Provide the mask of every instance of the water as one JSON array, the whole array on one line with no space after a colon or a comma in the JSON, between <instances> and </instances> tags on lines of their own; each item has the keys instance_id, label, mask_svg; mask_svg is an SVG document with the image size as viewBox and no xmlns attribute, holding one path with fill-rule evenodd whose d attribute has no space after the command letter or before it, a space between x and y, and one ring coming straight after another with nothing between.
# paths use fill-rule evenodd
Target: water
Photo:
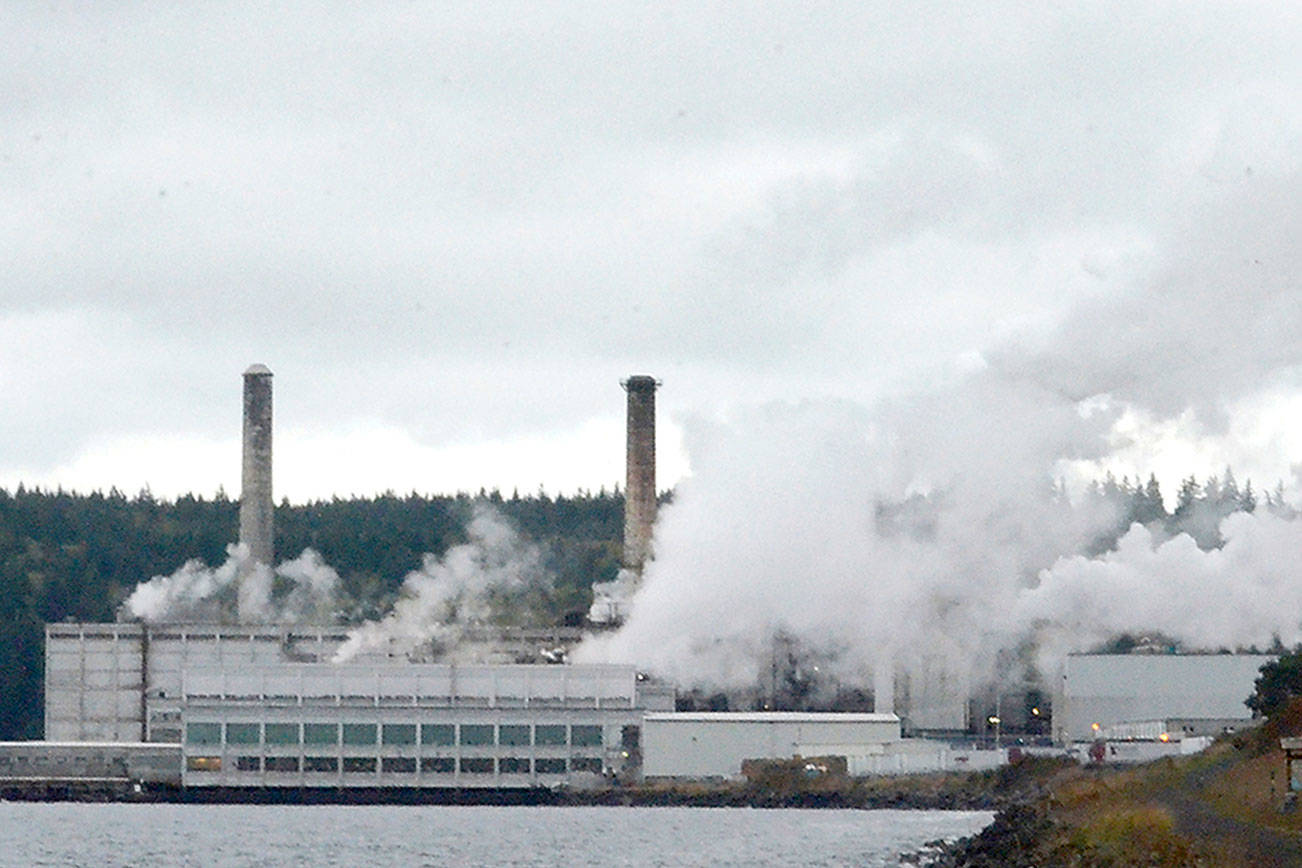
<instances>
[{"instance_id":1,"label":"water","mask_svg":"<svg viewBox=\"0 0 1302 868\"><path fill-rule=\"evenodd\" d=\"M973 834L992 819L988 812L805 810L725 808L579 808L531 807L157 805L46 803L0 803L0 866L126 866L155 865L218 866L722 866L891 866L927 841Z\"/></svg>"}]
</instances>

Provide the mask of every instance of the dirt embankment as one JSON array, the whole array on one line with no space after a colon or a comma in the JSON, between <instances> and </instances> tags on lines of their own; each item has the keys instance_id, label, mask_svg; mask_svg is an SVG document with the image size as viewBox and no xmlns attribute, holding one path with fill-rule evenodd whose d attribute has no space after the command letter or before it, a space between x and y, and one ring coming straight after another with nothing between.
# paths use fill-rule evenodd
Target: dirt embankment
<instances>
[{"instance_id":1,"label":"dirt embankment","mask_svg":"<svg viewBox=\"0 0 1302 868\"><path fill-rule=\"evenodd\" d=\"M944 868L976 868L980 866L1158 866L1162 868L1264 866L1302 866L1302 810L1286 806L1284 759L1279 747L1280 736L1302 735L1302 702L1296 702L1274 719L1252 732L1221 739L1202 755L1174 760L1168 759L1132 768L1067 768L1043 782L1042 792L1000 811L993 823L976 836L948 846L935 845L917 857L916 863Z\"/></svg>"}]
</instances>

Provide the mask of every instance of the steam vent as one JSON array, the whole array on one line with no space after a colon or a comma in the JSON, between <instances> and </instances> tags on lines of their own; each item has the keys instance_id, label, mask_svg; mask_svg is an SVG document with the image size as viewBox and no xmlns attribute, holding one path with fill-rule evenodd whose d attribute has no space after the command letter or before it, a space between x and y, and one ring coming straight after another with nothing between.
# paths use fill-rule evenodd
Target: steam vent
<instances>
[{"instance_id":1,"label":"steam vent","mask_svg":"<svg viewBox=\"0 0 1302 868\"><path fill-rule=\"evenodd\" d=\"M639 574L650 552L651 535L656 513L655 393L659 382L651 376L639 375L628 378L621 383L627 393L627 473L625 493L625 513L623 559L624 567Z\"/></svg>"},{"instance_id":2,"label":"steam vent","mask_svg":"<svg viewBox=\"0 0 1302 868\"><path fill-rule=\"evenodd\" d=\"M274 521L272 483L272 372L263 364L253 364L243 373L243 457L239 539L249 550L252 562L273 566Z\"/></svg>"}]
</instances>

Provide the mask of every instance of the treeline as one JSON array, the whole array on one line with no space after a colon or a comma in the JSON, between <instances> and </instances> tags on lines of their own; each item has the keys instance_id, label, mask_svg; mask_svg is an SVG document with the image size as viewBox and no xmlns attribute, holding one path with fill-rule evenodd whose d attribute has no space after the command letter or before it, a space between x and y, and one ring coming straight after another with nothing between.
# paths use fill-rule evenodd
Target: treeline
<instances>
[{"instance_id":1,"label":"treeline","mask_svg":"<svg viewBox=\"0 0 1302 868\"><path fill-rule=\"evenodd\" d=\"M192 558L214 567L226 561L226 547L238 537L238 503L219 493L214 499L188 495L172 500L157 499L145 490L131 498L116 490L87 494L19 488L14 493L0 488L0 740L40 737L42 726L43 624L61 621L111 621L136 585L154 576L171 574ZM283 502L275 509L277 558L294 558L305 548L314 548L342 578L340 609L348 621L360 621L386 612L407 573L420 567L425 553L442 556L449 548L466 541L466 526L477 504L491 505L516 528L523 540L538 545L554 582L548 593L531 598L540 610L531 614L540 622L559 623L581 619L591 601L591 583L612 580L619 569L624 499L619 491L553 497L541 492L527 497L485 491L444 496L386 494L371 498L339 498L300 505Z\"/></svg>"},{"instance_id":2,"label":"treeline","mask_svg":"<svg viewBox=\"0 0 1302 868\"><path fill-rule=\"evenodd\" d=\"M1112 519L1095 540L1090 553L1096 554L1113 549L1119 539L1135 522L1168 537L1188 533L1204 551L1224 545L1219 528L1223 519L1235 512L1253 513L1260 508L1289 519L1296 517L1297 512L1285 499L1282 481L1271 491L1257 494L1250 480L1240 487L1231 469L1227 468L1223 475L1213 475L1200 482L1192 475L1182 480L1178 490L1174 509L1167 511L1158 479L1151 474L1146 482L1124 476L1119 482L1111 473L1101 481L1093 481L1085 491L1084 502L1076 506L1099 511ZM1058 495L1066 499L1065 487L1059 484Z\"/></svg>"}]
</instances>

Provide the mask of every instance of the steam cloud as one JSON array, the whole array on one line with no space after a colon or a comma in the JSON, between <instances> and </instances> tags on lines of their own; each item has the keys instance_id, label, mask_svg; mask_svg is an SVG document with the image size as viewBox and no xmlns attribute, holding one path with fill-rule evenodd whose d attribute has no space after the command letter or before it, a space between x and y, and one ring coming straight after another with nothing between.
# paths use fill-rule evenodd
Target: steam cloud
<instances>
[{"instance_id":1,"label":"steam cloud","mask_svg":"<svg viewBox=\"0 0 1302 868\"><path fill-rule=\"evenodd\" d=\"M1009 343L986 353L983 367L949 388L865 408L825 401L733 409L726 418L686 420L693 473L659 517L652 561L622 630L587 641L574 659L634 661L691 686L754 686L767 665L774 635L788 636L862 685L876 666L916 669L937 657L958 678L1008 676L1010 653L1038 643L1040 666L1122 631L1159 630L1197 647L1265 646L1301 640L1302 569L1297 564L1302 524L1262 513L1231 515L1222 525L1223 549L1202 552L1188 536L1165 540L1140 527L1130 530L1115 552L1089 559L1085 546L1118 517L1075 507L1051 491L1054 481L1073 470L1099 468L1125 444L1117 424L1127 413L1190 420L1196 432L1223 432L1238 403L1268 390L1296 394L1302 369L1302 309L1296 279L1302 272L1302 191L1295 173L1247 183L1231 200L1200 204L1199 223L1175 231L1162 247L1178 252L1123 295L1092 300L1076 308L1046 338ZM1278 467L1297 455L1274 455Z\"/></svg>"},{"instance_id":2,"label":"steam cloud","mask_svg":"<svg viewBox=\"0 0 1302 868\"><path fill-rule=\"evenodd\" d=\"M1269 646L1275 638L1290 646L1302 641L1302 565L1297 557L1302 548L1302 523L1265 513L1238 513L1230 515L1220 524L1225 546L1207 551L1200 550L1191 537L1183 534L1163 542L1142 526L1133 526L1113 551L1093 560L1079 556L1064 558L1042 574L1039 586L1019 596L1017 613L1020 619L1043 624L1042 647L1065 651L1063 639L1095 643L1119 632L1146 629L1177 637L1200 648Z\"/></svg>"},{"instance_id":3,"label":"steam cloud","mask_svg":"<svg viewBox=\"0 0 1302 868\"><path fill-rule=\"evenodd\" d=\"M138 586L124 604L131 616L151 623L173 621L200 621L258 623L326 623L333 617L340 585L339 575L312 549L305 549L299 557L281 564L274 571L263 564L250 564L247 547L232 543L227 548L227 560L218 567L210 567L197 559L189 561L171 575L154 577ZM278 589L277 584L289 585L287 590Z\"/></svg>"},{"instance_id":4,"label":"steam cloud","mask_svg":"<svg viewBox=\"0 0 1302 868\"><path fill-rule=\"evenodd\" d=\"M385 618L367 623L353 631L335 655L334 662L346 662L360 653L380 650L398 654L407 653L428 641L443 646L454 645L467 626L488 622L494 614L496 602L548 583L539 548L523 542L498 512L478 505L467 527L468 542L449 549L441 558L426 553L422 568L405 577L400 598Z\"/></svg>"}]
</instances>

